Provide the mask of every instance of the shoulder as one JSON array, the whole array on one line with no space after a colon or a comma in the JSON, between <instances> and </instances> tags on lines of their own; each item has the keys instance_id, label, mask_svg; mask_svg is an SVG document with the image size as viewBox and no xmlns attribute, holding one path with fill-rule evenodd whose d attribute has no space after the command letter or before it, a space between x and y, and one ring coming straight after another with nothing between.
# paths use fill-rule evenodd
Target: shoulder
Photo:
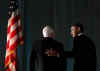
<instances>
[{"instance_id":1,"label":"shoulder","mask_svg":"<svg viewBox=\"0 0 100 71\"><path fill-rule=\"evenodd\" d=\"M85 42L86 40L86 43L93 44L94 46L94 43L92 39L86 35L84 35L80 36L84 39Z\"/></svg>"},{"instance_id":2,"label":"shoulder","mask_svg":"<svg viewBox=\"0 0 100 71\"><path fill-rule=\"evenodd\" d=\"M32 50L34 50L38 49L41 44L41 40L40 39L38 40L34 40L32 43Z\"/></svg>"},{"instance_id":3,"label":"shoulder","mask_svg":"<svg viewBox=\"0 0 100 71\"><path fill-rule=\"evenodd\" d=\"M64 47L63 43L60 42L56 40L54 40L55 44L61 47Z\"/></svg>"},{"instance_id":4,"label":"shoulder","mask_svg":"<svg viewBox=\"0 0 100 71\"><path fill-rule=\"evenodd\" d=\"M88 41L92 41L92 39L86 35L84 35L80 36L84 39Z\"/></svg>"},{"instance_id":5,"label":"shoulder","mask_svg":"<svg viewBox=\"0 0 100 71\"><path fill-rule=\"evenodd\" d=\"M83 35L79 36L80 39L88 41L89 40L91 39L87 36L88 35L82 34Z\"/></svg>"}]
</instances>

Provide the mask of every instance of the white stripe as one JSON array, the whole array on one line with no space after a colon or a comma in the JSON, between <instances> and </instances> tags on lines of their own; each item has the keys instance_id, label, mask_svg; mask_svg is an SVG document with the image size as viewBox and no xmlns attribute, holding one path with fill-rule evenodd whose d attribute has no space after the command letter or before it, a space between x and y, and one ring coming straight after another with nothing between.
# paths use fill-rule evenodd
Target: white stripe
<instances>
[{"instance_id":1,"label":"white stripe","mask_svg":"<svg viewBox=\"0 0 100 71\"><path fill-rule=\"evenodd\" d=\"M9 47L6 51L6 58L8 56L10 49L9 51Z\"/></svg>"},{"instance_id":2,"label":"white stripe","mask_svg":"<svg viewBox=\"0 0 100 71\"><path fill-rule=\"evenodd\" d=\"M10 39L9 47L13 45L16 41L18 37L16 34L14 37Z\"/></svg>"},{"instance_id":3,"label":"white stripe","mask_svg":"<svg viewBox=\"0 0 100 71\"><path fill-rule=\"evenodd\" d=\"M8 54L10 51L10 46L13 45L16 41L18 37L17 36L16 34L13 38L8 40L9 42L9 47L6 51L6 56L8 56Z\"/></svg>"},{"instance_id":4,"label":"white stripe","mask_svg":"<svg viewBox=\"0 0 100 71\"><path fill-rule=\"evenodd\" d=\"M8 23L8 28L10 26L11 22L14 17L10 17L12 18L9 18Z\"/></svg>"},{"instance_id":5,"label":"white stripe","mask_svg":"<svg viewBox=\"0 0 100 71\"><path fill-rule=\"evenodd\" d=\"M7 57L11 50L10 49L9 47L6 51L6 57Z\"/></svg>"},{"instance_id":6,"label":"white stripe","mask_svg":"<svg viewBox=\"0 0 100 71\"><path fill-rule=\"evenodd\" d=\"M22 31L20 32L19 33L19 38L22 37L23 37L23 35Z\"/></svg>"},{"instance_id":7,"label":"white stripe","mask_svg":"<svg viewBox=\"0 0 100 71\"><path fill-rule=\"evenodd\" d=\"M16 24L13 24L10 29L10 31L7 35L7 43L8 41L9 40L10 40L11 33L15 30L16 30L17 26Z\"/></svg>"},{"instance_id":8,"label":"white stripe","mask_svg":"<svg viewBox=\"0 0 100 71\"><path fill-rule=\"evenodd\" d=\"M11 17L8 21L8 28L10 26L11 22Z\"/></svg>"},{"instance_id":9,"label":"white stripe","mask_svg":"<svg viewBox=\"0 0 100 71\"><path fill-rule=\"evenodd\" d=\"M11 62L9 66L12 71L16 71L15 65L12 63Z\"/></svg>"},{"instance_id":10,"label":"white stripe","mask_svg":"<svg viewBox=\"0 0 100 71\"><path fill-rule=\"evenodd\" d=\"M11 51L9 47L6 51L6 56L4 57L10 56L8 55ZM16 51L12 52L15 53L15 52Z\"/></svg>"},{"instance_id":11,"label":"white stripe","mask_svg":"<svg viewBox=\"0 0 100 71\"><path fill-rule=\"evenodd\" d=\"M18 20L18 26L21 26L21 20Z\"/></svg>"},{"instance_id":12,"label":"white stripe","mask_svg":"<svg viewBox=\"0 0 100 71\"><path fill-rule=\"evenodd\" d=\"M11 33L7 34L7 43L10 39L10 34Z\"/></svg>"},{"instance_id":13,"label":"white stripe","mask_svg":"<svg viewBox=\"0 0 100 71\"><path fill-rule=\"evenodd\" d=\"M16 31L17 25L17 23L16 23L12 25L11 24L10 33L12 33L15 29Z\"/></svg>"},{"instance_id":14,"label":"white stripe","mask_svg":"<svg viewBox=\"0 0 100 71\"><path fill-rule=\"evenodd\" d=\"M8 27L10 27L11 23L12 22L8 22Z\"/></svg>"},{"instance_id":15,"label":"white stripe","mask_svg":"<svg viewBox=\"0 0 100 71\"><path fill-rule=\"evenodd\" d=\"M7 32L7 43L10 39L10 30L8 34ZM11 23L11 17L8 21L8 27L10 27Z\"/></svg>"}]
</instances>

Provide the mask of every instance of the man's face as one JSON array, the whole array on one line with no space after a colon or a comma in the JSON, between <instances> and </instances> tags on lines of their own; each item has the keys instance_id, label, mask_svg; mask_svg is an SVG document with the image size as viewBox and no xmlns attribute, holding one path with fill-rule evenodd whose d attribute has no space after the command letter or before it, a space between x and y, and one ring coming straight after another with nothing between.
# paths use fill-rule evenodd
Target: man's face
<instances>
[{"instance_id":1,"label":"man's face","mask_svg":"<svg viewBox=\"0 0 100 71\"><path fill-rule=\"evenodd\" d=\"M71 28L71 36L74 37L78 34L79 31L78 28L79 27L73 26Z\"/></svg>"}]
</instances>

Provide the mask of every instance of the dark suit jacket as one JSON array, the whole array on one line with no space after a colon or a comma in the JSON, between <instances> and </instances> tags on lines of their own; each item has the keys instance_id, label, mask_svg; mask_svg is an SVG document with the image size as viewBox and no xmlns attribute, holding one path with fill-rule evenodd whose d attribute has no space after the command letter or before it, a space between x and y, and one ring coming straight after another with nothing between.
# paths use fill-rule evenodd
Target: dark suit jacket
<instances>
[{"instance_id":1,"label":"dark suit jacket","mask_svg":"<svg viewBox=\"0 0 100 71\"><path fill-rule=\"evenodd\" d=\"M64 57L64 50L63 45L55 40L54 40L51 38L43 38L39 40L38 40L33 43L33 45L32 49L33 47L32 51L30 59L31 59L30 62L30 71L66 71L65 67L66 69L66 61Z\"/></svg>"},{"instance_id":2,"label":"dark suit jacket","mask_svg":"<svg viewBox=\"0 0 100 71\"><path fill-rule=\"evenodd\" d=\"M74 66L74 71L96 71L96 49L93 42L91 42L93 41L89 39L91 38L89 38L83 34L82 35L75 37L73 41L74 47L73 48L73 52L75 61Z\"/></svg>"}]
</instances>

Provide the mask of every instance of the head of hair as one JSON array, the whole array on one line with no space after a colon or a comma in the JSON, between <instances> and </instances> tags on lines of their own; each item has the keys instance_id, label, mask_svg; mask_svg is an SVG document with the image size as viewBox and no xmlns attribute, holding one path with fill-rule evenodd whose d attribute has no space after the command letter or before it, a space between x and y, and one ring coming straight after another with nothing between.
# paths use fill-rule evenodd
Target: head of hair
<instances>
[{"instance_id":1,"label":"head of hair","mask_svg":"<svg viewBox=\"0 0 100 71\"><path fill-rule=\"evenodd\" d=\"M54 30L48 25L44 27L42 31L43 37L52 37L51 34L54 34Z\"/></svg>"},{"instance_id":2,"label":"head of hair","mask_svg":"<svg viewBox=\"0 0 100 71\"><path fill-rule=\"evenodd\" d=\"M75 24L70 25L72 26L70 27L74 26L80 28L80 32L84 32L83 24L79 24L81 23L79 22Z\"/></svg>"}]
</instances>

